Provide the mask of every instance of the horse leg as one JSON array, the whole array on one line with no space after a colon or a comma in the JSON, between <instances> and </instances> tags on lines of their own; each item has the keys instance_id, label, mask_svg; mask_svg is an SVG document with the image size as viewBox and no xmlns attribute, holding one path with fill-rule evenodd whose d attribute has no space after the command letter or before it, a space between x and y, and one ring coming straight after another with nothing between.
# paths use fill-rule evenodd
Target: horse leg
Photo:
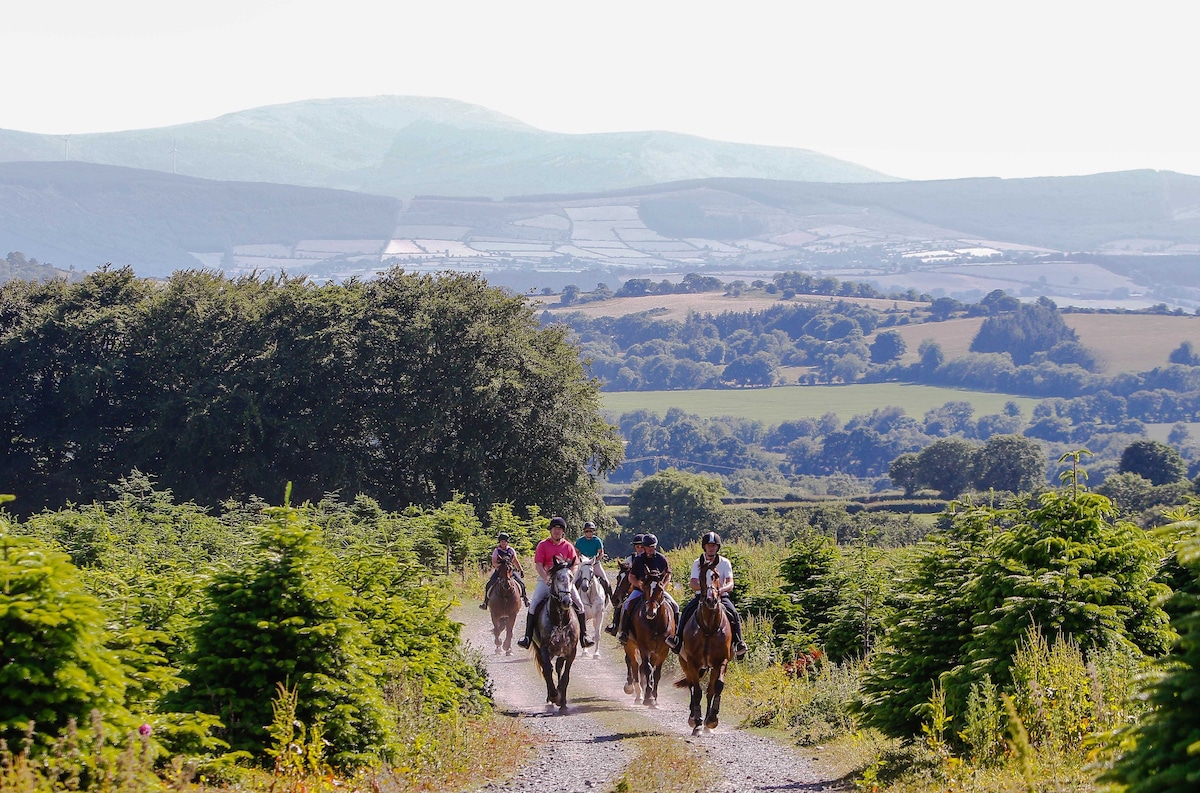
<instances>
[{"instance_id":1,"label":"horse leg","mask_svg":"<svg viewBox=\"0 0 1200 793\"><path fill-rule=\"evenodd\" d=\"M503 647L507 656L511 656L512 652L511 648L515 617L509 617L505 624L505 637Z\"/></svg>"},{"instance_id":2,"label":"horse leg","mask_svg":"<svg viewBox=\"0 0 1200 793\"><path fill-rule=\"evenodd\" d=\"M637 676L637 672L632 655L627 651L625 657L627 673L627 681L623 688L624 693L628 694L634 694L636 685Z\"/></svg>"},{"instance_id":3,"label":"horse leg","mask_svg":"<svg viewBox=\"0 0 1200 793\"><path fill-rule=\"evenodd\" d=\"M572 659L559 659L558 664L558 704L561 712L567 711L567 702L566 695L569 682L572 663Z\"/></svg>"},{"instance_id":4,"label":"horse leg","mask_svg":"<svg viewBox=\"0 0 1200 793\"><path fill-rule=\"evenodd\" d=\"M724 684L723 678L727 665L727 661L717 664L710 672L707 702L707 711L704 724L706 730L712 730L718 726L720 705Z\"/></svg>"},{"instance_id":5,"label":"horse leg","mask_svg":"<svg viewBox=\"0 0 1200 793\"><path fill-rule=\"evenodd\" d=\"M499 622L494 616L493 619L493 628L492 626L495 647L494 654L499 655L501 651L501 644L500 633L503 628L503 619L501 618Z\"/></svg>"},{"instance_id":6,"label":"horse leg","mask_svg":"<svg viewBox=\"0 0 1200 793\"><path fill-rule=\"evenodd\" d=\"M547 703L553 703L556 697L556 689L554 683L554 672L548 648L542 647L537 647L537 655L540 668L547 687Z\"/></svg>"},{"instance_id":7,"label":"horse leg","mask_svg":"<svg viewBox=\"0 0 1200 793\"><path fill-rule=\"evenodd\" d=\"M653 686L654 682L653 673L653 669L650 659L647 657L642 659L641 668L641 673L643 681L643 695L642 704L651 707L655 707L655 701L653 697Z\"/></svg>"}]
</instances>

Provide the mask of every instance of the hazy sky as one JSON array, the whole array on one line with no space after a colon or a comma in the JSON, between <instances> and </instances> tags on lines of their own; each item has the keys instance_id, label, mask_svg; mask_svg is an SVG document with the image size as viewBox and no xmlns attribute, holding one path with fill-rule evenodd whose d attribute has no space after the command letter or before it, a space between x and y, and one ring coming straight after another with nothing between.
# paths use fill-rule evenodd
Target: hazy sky
<instances>
[{"instance_id":1,"label":"hazy sky","mask_svg":"<svg viewBox=\"0 0 1200 793\"><path fill-rule=\"evenodd\" d=\"M261 105L313 98L390 94L450 97L492 108L544 129L571 133L664 128L724 140L809 148L907 178L1051 175L1156 167L1200 175L1199 14L1186 2L1023 1L875 2L608 0L604 2L339 0L42 0L6 4L0 18L0 128L59 134L165 126Z\"/></svg>"}]
</instances>

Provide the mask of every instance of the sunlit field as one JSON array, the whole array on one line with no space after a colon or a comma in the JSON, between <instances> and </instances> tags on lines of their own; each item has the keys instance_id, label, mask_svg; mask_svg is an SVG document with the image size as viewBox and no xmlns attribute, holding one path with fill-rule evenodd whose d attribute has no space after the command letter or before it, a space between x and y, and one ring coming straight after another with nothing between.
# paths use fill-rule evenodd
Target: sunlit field
<instances>
[{"instance_id":1,"label":"sunlit field","mask_svg":"<svg viewBox=\"0 0 1200 793\"><path fill-rule=\"evenodd\" d=\"M644 408L662 415L673 406L702 417L733 416L774 424L803 417L817 417L833 411L842 421L887 406L901 406L911 416L919 418L927 411L950 401L966 401L974 406L976 415L999 413L1007 401L1016 402L1027 417L1039 400L1024 397L929 386L886 383L841 385L797 386L751 389L615 392L602 392L603 409L618 414Z\"/></svg>"}]
</instances>

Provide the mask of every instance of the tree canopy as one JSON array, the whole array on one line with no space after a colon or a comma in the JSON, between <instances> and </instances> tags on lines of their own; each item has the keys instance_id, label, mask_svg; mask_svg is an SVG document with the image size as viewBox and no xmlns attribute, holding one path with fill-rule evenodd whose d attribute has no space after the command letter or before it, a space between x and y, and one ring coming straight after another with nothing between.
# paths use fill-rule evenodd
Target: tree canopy
<instances>
[{"instance_id":1,"label":"tree canopy","mask_svg":"<svg viewBox=\"0 0 1200 793\"><path fill-rule=\"evenodd\" d=\"M443 503L459 493L475 505L511 502L575 516L592 513L597 502L593 480L621 460L621 442L601 416L597 382L587 376L564 327L541 327L525 301L489 287L477 274L416 275L393 269L372 282L316 285L304 279L248 277L233 280L208 271L178 272L164 283L139 279L127 268L101 270L75 284L11 282L0 287L0 415L0 480L20 496L17 507L22 513L105 496L108 484L136 466L185 499L211 504L212 499L276 493L290 480L303 500L335 490L370 494L387 508Z\"/></svg>"}]
</instances>

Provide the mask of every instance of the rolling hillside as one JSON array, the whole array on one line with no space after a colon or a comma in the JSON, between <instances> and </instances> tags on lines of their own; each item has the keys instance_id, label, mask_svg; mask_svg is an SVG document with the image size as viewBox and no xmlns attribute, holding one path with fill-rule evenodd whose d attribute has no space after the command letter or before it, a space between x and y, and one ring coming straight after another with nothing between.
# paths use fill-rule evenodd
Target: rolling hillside
<instances>
[{"instance_id":1,"label":"rolling hillside","mask_svg":"<svg viewBox=\"0 0 1200 793\"><path fill-rule=\"evenodd\" d=\"M352 190L404 198L425 194L502 197L522 193L599 191L703 177L751 177L840 182L888 181L891 177L808 150L727 143L674 133L650 132L574 135L546 132L488 109L449 99L383 96L379 97L318 100L258 108L174 127L64 137L0 130L0 162L64 160L70 150L70 160L162 171L218 180L262 181Z\"/></svg>"}]
</instances>

